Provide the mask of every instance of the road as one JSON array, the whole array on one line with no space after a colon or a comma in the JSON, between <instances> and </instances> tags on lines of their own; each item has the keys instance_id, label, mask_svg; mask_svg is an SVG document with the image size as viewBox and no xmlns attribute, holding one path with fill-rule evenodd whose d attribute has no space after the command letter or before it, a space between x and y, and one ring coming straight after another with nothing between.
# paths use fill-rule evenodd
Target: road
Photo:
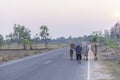
<instances>
[{"instance_id":1,"label":"road","mask_svg":"<svg viewBox=\"0 0 120 80\"><path fill-rule=\"evenodd\" d=\"M75 61L75 56L74 54L74 59L72 62L69 58L69 48L64 48L62 49L56 50L41 54L32 56L30 57L28 57L18 60L3 64L4 65L0 65L0 80L88 80L88 61L84 61L84 59L81 64L78 64L76 60Z\"/></svg>"}]
</instances>

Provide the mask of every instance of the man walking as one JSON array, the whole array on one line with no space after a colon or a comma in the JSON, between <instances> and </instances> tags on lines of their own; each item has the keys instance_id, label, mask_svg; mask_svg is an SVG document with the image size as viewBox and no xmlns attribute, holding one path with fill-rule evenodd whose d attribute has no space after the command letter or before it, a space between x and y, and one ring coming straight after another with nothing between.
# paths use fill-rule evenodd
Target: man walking
<instances>
[{"instance_id":1,"label":"man walking","mask_svg":"<svg viewBox=\"0 0 120 80\"><path fill-rule=\"evenodd\" d=\"M76 56L78 63L81 63L82 55L81 56L82 51L82 47L80 46L83 46L78 43L76 47L75 46Z\"/></svg>"}]
</instances>

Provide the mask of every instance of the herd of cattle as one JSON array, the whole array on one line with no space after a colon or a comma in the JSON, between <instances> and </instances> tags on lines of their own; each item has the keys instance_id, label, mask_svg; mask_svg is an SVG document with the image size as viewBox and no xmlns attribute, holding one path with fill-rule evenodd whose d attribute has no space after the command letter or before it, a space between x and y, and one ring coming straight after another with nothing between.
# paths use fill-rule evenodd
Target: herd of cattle
<instances>
[{"instance_id":1,"label":"herd of cattle","mask_svg":"<svg viewBox=\"0 0 120 80\"><path fill-rule=\"evenodd\" d=\"M85 43L81 43L80 45L82 48L82 54L81 52L83 59L88 60L88 55L90 48L94 56L94 60L97 60L97 54L98 48L97 47L97 43L93 43L89 44ZM70 59L72 60L73 59L73 55L75 47L75 44L70 44Z\"/></svg>"}]
</instances>

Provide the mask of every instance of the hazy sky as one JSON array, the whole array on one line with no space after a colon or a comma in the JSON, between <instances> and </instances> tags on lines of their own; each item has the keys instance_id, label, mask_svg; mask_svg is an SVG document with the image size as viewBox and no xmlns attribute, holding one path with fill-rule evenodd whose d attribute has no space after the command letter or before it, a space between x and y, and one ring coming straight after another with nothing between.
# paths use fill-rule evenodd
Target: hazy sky
<instances>
[{"instance_id":1,"label":"hazy sky","mask_svg":"<svg viewBox=\"0 0 120 80\"><path fill-rule=\"evenodd\" d=\"M120 21L120 0L0 0L0 34L5 35L10 33L13 32L13 25L15 24L19 24L24 25L32 31L32 36L39 32L39 27L42 25L46 25L49 27L50 31L51 38L54 38L62 36L67 37L71 35L72 37L80 36L93 33L91 32L93 31L97 31L106 29L110 29L119 19Z\"/></svg>"}]
</instances>

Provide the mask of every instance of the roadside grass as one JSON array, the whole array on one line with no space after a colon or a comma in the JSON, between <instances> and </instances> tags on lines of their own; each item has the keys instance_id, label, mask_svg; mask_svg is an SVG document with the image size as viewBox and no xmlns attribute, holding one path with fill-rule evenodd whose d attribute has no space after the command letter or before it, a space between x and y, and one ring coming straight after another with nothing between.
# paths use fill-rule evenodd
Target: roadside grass
<instances>
[{"instance_id":1,"label":"roadside grass","mask_svg":"<svg viewBox=\"0 0 120 80\"><path fill-rule=\"evenodd\" d=\"M41 54L42 52L46 52L46 51L50 50L50 49L45 49L45 50L27 50L27 51L25 50L25 51L0 51L0 62L6 62L11 60L16 60L16 59L19 59L27 56L31 56L36 54ZM52 50L52 49L51 49Z\"/></svg>"},{"instance_id":2,"label":"roadside grass","mask_svg":"<svg viewBox=\"0 0 120 80\"><path fill-rule=\"evenodd\" d=\"M108 74L109 74L113 75L111 76L115 78L115 80L120 80L120 64L117 63L120 63L120 61L116 60L110 60L103 56L103 53L100 53L99 57L103 64L103 66L104 64L109 72Z\"/></svg>"},{"instance_id":3,"label":"roadside grass","mask_svg":"<svg viewBox=\"0 0 120 80\"><path fill-rule=\"evenodd\" d=\"M120 79L120 68L117 63L118 62L114 60L112 61L106 61L104 62L106 66L107 66L109 71L111 72L112 76L114 76L115 79L118 80Z\"/></svg>"},{"instance_id":4,"label":"roadside grass","mask_svg":"<svg viewBox=\"0 0 120 80\"><path fill-rule=\"evenodd\" d=\"M9 50L8 51L6 50L2 51L1 49L0 54L0 63L4 62L8 62L9 61L18 59L23 58L29 56L36 55L34 54L39 54L49 51L61 48L68 46L68 44L61 44L59 45L55 44L51 44L47 46L49 47L47 49L43 46L45 45L37 45L33 46L34 48L35 49L36 47L36 50L29 50L30 49L24 50L11 50L14 49L22 49L22 46L17 47L16 45L10 46L9 45ZM7 46L4 46L3 49L7 49Z\"/></svg>"}]
</instances>

